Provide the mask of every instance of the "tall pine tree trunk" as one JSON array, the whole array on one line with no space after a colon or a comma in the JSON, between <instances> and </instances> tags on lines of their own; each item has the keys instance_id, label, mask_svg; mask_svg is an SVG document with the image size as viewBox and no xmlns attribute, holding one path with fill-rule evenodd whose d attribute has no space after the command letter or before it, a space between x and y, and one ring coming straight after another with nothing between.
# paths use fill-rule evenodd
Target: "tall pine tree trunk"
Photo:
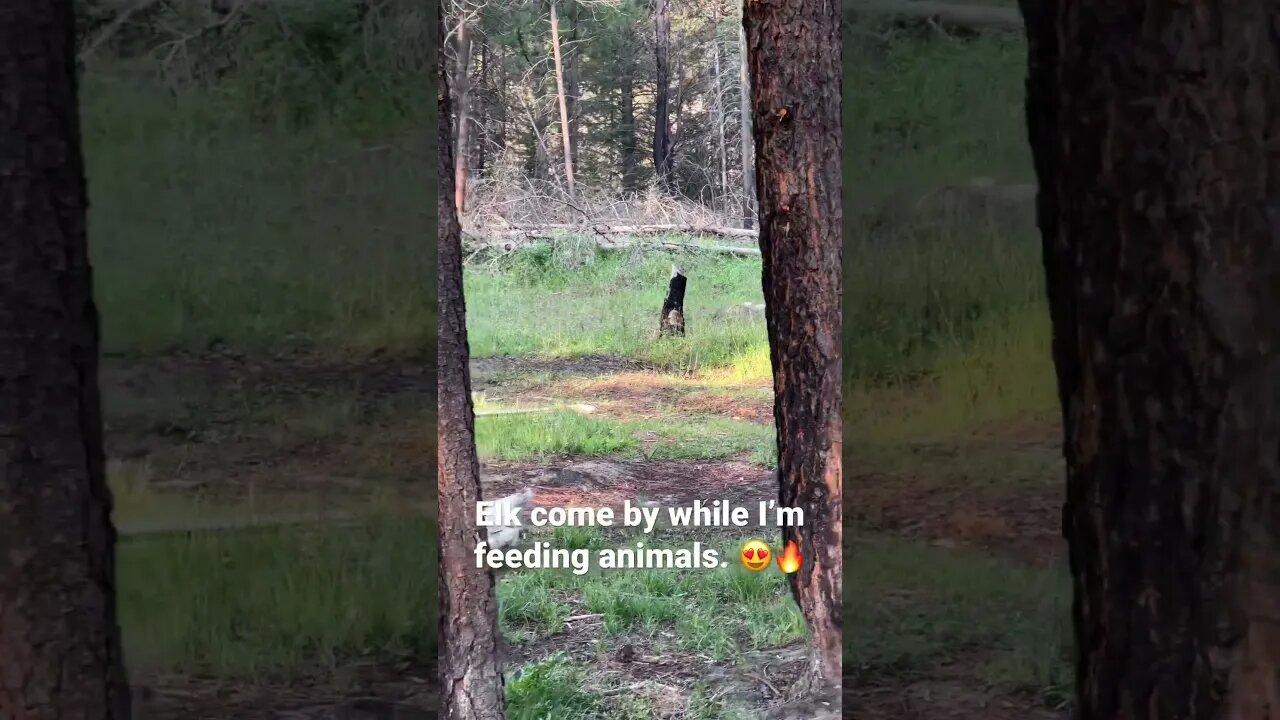
<instances>
[{"instance_id":1,"label":"tall pine tree trunk","mask_svg":"<svg viewBox=\"0 0 1280 720\"><path fill-rule=\"evenodd\" d=\"M71 0L8 0L0 11L0 720L52 720L59 718L130 720L130 705L117 622L115 591L115 536L105 470L98 376L99 324L93 297L86 233L87 204L77 106L75 23Z\"/></svg>"},{"instance_id":2,"label":"tall pine tree trunk","mask_svg":"<svg viewBox=\"0 0 1280 720\"><path fill-rule=\"evenodd\" d=\"M752 122L750 102L750 81L748 69L748 55L745 31L741 28L739 32L740 64L740 138L742 164L742 198L743 228L748 229L753 228L755 215L755 162L752 150Z\"/></svg>"},{"instance_id":3,"label":"tall pine tree trunk","mask_svg":"<svg viewBox=\"0 0 1280 720\"><path fill-rule=\"evenodd\" d=\"M789 576L791 587L811 631L813 679L832 687L840 682L842 617L841 436L841 145L841 11L838 3L754 0L746 5L744 21L752 83L760 219L759 240L762 256L766 316L774 378L781 505L804 508L805 526L783 530L783 541L796 540L805 561L800 571Z\"/></svg>"},{"instance_id":4,"label":"tall pine tree trunk","mask_svg":"<svg viewBox=\"0 0 1280 720\"><path fill-rule=\"evenodd\" d=\"M580 5L576 2L570 2L568 17L569 28L567 48L563 48L565 65L566 105L569 124L569 132L571 153L576 162L580 162L579 153L581 134L579 104L581 92L580 54L577 47L579 36L579 21Z\"/></svg>"},{"instance_id":5,"label":"tall pine tree trunk","mask_svg":"<svg viewBox=\"0 0 1280 720\"><path fill-rule=\"evenodd\" d=\"M670 24L668 0L654 0L656 89L655 90L655 131L652 152L652 158L657 179L660 187L667 188L672 164L672 148L669 99L670 95L669 65L670 49Z\"/></svg>"},{"instance_id":6,"label":"tall pine tree trunk","mask_svg":"<svg viewBox=\"0 0 1280 720\"><path fill-rule=\"evenodd\" d=\"M472 50L471 31L466 18L466 11L464 7L456 28L454 62L454 90L457 101L456 105L457 131L456 152L454 172L455 209L460 214L465 211L465 199L468 176L468 157L470 146L470 133L469 122L471 99L469 76L470 59Z\"/></svg>"},{"instance_id":7,"label":"tall pine tree trunk","mask_svg":"<svg viewBox=\"0 0 1280 720\"><path fill-rule=\"evenodd\" d=\"M443 717L447 720L501 720L504 716L504 686L498 662L497 603L492 572L475 567L473 551L480 537L474 522L474 505L480 497L479 466L475 442L461 254L461 232L453 201L453 149L451 101L445 62L439 64L439 228L438 277L439 299L438 340L438 457L440 630L439 664ZM440 16L441 33L445 24Z\"/></svg>"},{"instance_id":8,"label":"tall pine tree trunk","mask_svg":"<svg viewBox=\"0 0 1280 720\"><path fill-rule=\"evenodd\" d=\"M719 0L716 0L713 12L713 21L712 44L714 69L712 74L714 79L712 112L719 169L719 184L716 195L718 200L717 204L723 203L727 206L730 193L728 178L728 169L724 127L724 111L720 45L719 39L720 9Z\"/></svg>"},{"instance_id":9,"label":"tall pine tree trunk","mask_svg":"<svg viewBox=\"0 0 1280 720\"><path fill-rule=\"evenodd\" d=\"M1276 720L1280 718L1280 317L1280 215L1276 215L1280 176L1280 39L1270 30L1280 24L1280 7L1268 2L1185 3L1042 0L1023 8L1029 39L1027 122L1040 189L1038 209L1053 331L1053 351L1062 406L1068 483L1064 522L1074 583L1078 716L1082 720Z\"/></svg>"},{"instance_id":10,"label":"tall pine tree trunk","mask_svg":"<svg viewBox=\"0 0 1280 720\"><path fill-rule=\"evenodd\" d=\"M550 0L549 11L549 19L551 28L552 44L560 121L566 185L569 196L573 197L575 193L572 136L566 95L565 76L559 34L559 21L557 9L558 0Z\"/></svg>"}]
</instances>

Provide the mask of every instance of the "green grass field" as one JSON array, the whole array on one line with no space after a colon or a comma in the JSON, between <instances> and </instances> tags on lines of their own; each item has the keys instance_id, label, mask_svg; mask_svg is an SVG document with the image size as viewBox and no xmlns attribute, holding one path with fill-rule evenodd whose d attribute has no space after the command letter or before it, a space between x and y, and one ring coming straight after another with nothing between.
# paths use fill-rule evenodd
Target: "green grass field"
<instances>
[{"instance_id":1,"label":"green grass field","mask_svg":"<svg viewBox=\"0 0 1280 720\"><path fill-rule=\"evenodd\" d=\"M339 74L291 75L287 50L269 38L247 39L255 58L216 82L162 78L154 58L94 60L81 80L81 115L90 203L90 249L106 359L102 379L116 522L124 528L202 522L308 509L320 493L336 496L343 510L365 510L384 473L427 483L435 432L404 392L388 398L377 413L356 402L370 357L434 354L432 219L435 166L427 160L426 93L392 72L378 72L381 84L367 84L352 70L327 107L309 107L304 120L294 112L299 99L328 96L320 86ZM434 664L436 585L433 514L413 519L386 517L356 529L289 528L123 539L118 549L119 610L127 661L134 684L163 686L173 674L242 686L328 683L353 662ZM422 439L381 448L367 436L393 422L407 436L419 424ZM192 695L190 708L225 714L214 699ZM267 74L276 85L269 94L256 93ZM341 95L359 84L360 103ZM277 372L276 382L256 377L263 370ZM393 94L404 112L387 112ZM223 349L247 358L224 362ZM299 398L283 391L311 385ZM365 54L355 62L383 63Z\"/></svg>"},{"instance_id":2,"label":"green grass field","mask_svg":"<svg viewBox=\"0 0 1280 720\"><path fill-rule=\"evenodd\" d=\"M845 617L846 698L864 688L888 687L901 697L934 678L961 678L968 690L996 698L1027 698L1027 708L1058 708L1070 693L1069 582L1061 560L1033 565L950 542L955 517L911 510L920 487L966 499L956 514L999 527L1022 511L1029 493L1049 505L1064 481L1051 439L1058 411L1038 234L1029 216L1012 221L970 213L961 205L929 202L928 193L984 176L1011 183L1032 181L1022 105L1025 47L1017 35L993 33L960 39L927 30L906 30L856 17L845 52L845 86L856 89L847 101L845 296L846 519L872 504L911 518L892 531L854 526L847 535ZM941 692L917 710L938 713L960 701ZM1016 547L1021 540L1009 526L996 544ZM1047 533L1056 528L1056 514L1041 519ZM875 712L875 695L867 695L865 711ZM1028 430L1036 443L1034 457L1027 452ZM989 717L991 711L974 709L975 717Z\"/></svg>"}]
</instances>

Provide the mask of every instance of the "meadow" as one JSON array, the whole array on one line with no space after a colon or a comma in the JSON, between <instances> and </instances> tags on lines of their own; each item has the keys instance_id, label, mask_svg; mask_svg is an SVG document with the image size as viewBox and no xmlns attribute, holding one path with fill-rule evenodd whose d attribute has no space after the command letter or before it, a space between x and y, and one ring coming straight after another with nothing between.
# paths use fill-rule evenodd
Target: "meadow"
<instances>
[{"instance_id":1,"label":"meadow","mask_svg":"<svg viewBox=\"0 0 1280 720\"><path fill-rule=\"evenodd\" d=\"M394 38L370 16L367 35L343 36L353 24L343 3L317 3L266 22L246 18L210 48L201 20L176 7L136 16L118 38L132 37L86 61L80 82L81 121L90 203L89 233L104 358L100 375L118 547L119 611L127 662L139 712L151 717L233 717L270 709L283 712L345 707L353 697L410 713L432 706L435 661L434 338L432 223L435 168L427 158L428 93L403 53L414 26L413 14L399 15ZM273 524L282 516L311 518L294 526ZM263 521L263 528L223 527Z\"/></svg>"},{"instance_id":2,"label":"meadow","mask_svg":"<svg viewBox=\"0 0 1280 720\"><path fill-rule=\"evenodd\" d=\"M91 244L106 355L102 379L117 517L122 529L299 511L368 513L376 520L356 527L279 528L232 534L201 530L126 538L120 547L121 616L130 669L160 707L236 708L341 701L355 693L410 705L426 691L434 653L434 532L427 512L435 452L430 395L434 357L430 224L435 191L417 109L430 105L421 86L379 64L377 83L362 82L356 53L336 53L342 72L315 72L315 61L289 61L289 45L264 35L243 51L271 61L214 80L173 80L149 58L93 62L82 79L82 109L91 203ZM987 718L1057 712L1068 692L1067 582L1056 526L1061 480L1056 405L1038 242L1031 223L978 211L940 191L982 175L1020 183L1031 179L1021 105L1024 47L1010 35L950 37L858 19L848 42L845 289L846 449L846 697L875 717L924 717L944 706ZM770 491L772 401L763 321L732 309L760 299L759 261L698 254L678 258L690 274L689 336L681 342L654 342L670 254L598 252L571 235L533 250L471 263L466 276L480 449L495 490L513 491L531 472L582 473L643 462L650 495L680 499L725 487L746 497ZM569 708L563 717L735 717L786 677L743 678L744 659L787 665L805 633L778 577L731 568L703 573L507 573L499 581L512 717L541 717L547 707ZM625 543L632 538L562 531L556 541L577 546ZM617 660L628 646L643 662ZM665 530L662 543L690 539Z\"/></svg>"},{"instance_id":3,"label":"meadow","mask_svg":"<svg viewBox=\"0 0 1280 720\"><path fill-rule=\"evenodd\" d=\"M847 16L846 69L845 267L846 495L845 705L870 718L1058 718L1070 693L1069 587L1058 517L1063 492L1058 411L1038 234L1029 205L1015 209L984 206L962 191L973 178L992 178L1004 184L1033 181L1022 108L1025 46L1017 34L992 32L955 36L927 28L904 28L867 15Z\"/></svg>"}]
</instances>

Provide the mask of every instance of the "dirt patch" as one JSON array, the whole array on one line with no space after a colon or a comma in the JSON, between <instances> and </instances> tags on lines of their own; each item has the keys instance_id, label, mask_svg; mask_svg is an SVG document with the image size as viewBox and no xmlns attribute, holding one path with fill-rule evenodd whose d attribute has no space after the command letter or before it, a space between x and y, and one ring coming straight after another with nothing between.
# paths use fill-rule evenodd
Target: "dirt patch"
<instances>
[{"instance_id":1,"label":"dirt patch","mask_svg":"<svg viewBox=\"0 0 1280 720\"><path fill-rule=\"evenodd\" d=\"M196 355L183 352L140 359L107 356L101 365L100 382L107 454L114 459L139 460L158 455L161 466L168 459L188 470L200 469L202 459L221 469L237 464L258 465L283 453L270 428L252 427L277 407L298 406L298 415L314 424L324 423L326 414L338 415L330 424L372 425L391 407L409 407L422 414L435 414L435 358L374 356L363 359L346 359L296 352L252 356L226 351ZM200 447L217 447L211 457L201 456ZM317 398L330 404L327 408L315 405ZM314 435L325 428L309 428Z\"/></svg>"},{"instance_id":2,"label":"dirt patch","mask_svg":"<svg viewBox=\"0 0 1280 720\"><path fill-rule=\"evenodd\" d=\"M1038 707L1035 701L1027 698L1001 695L985 688L975 678L943 674L939 676L912 680L864 682L860 683L850 677L844 677L843 702L845 717L860 720L1067 720L1070 716L1069 711L1053 711Z\"/></svg>"},{"instance_id":3,"label":"dirt patch","mask_svg":"<svg viewBox=\"0 0 1280 720\"><path fill-rule=\"evenodd\" d=\"M179 676L158 676L133 687L134 720L223 720L230 718L253 720L427 720L436 717L435 664L403 665L398 668L356 663L341 669L341 677L334 680L279 686L267 684L239 685L209 679Z\"/></svg>"},{"instance_id":4,"label":"dirt patch","mask_svg":"<svg viewBox=\"0 0 1280 720\"><path fill-rule=\"evenodd\" d=\"M959 486L907 475L865 474L850 478L851 493L846 504L846 516L852 522L870 530L904 536L946 547L975 547L1020 561L1048 565L1061 557L1065 547L1060 531L1062 493L1052 488L978 488Z\"/></svg>"},{"instance_id":5,"label":"dirt patch","mask_svg":"<svg viewBox=\"0 0 1280 720\"><path fill-rule=\"evenodd\" d=\"M596 376L638 371L652 369L637 361L615 356L597 356L573 358L538 358L501 356L485 358L473 358L470 362L470 369L473 386L479 387L492 384L499 384L504 376L542 374L564 376Z\"/></svg>"},{"instance_id":6,"label":"dirt patch","mask_svg":"<svg viewBox=\"0 0 1280 720\"><path fill-rule=\"evenodd\" d=\"M529 488L535 491L534 504L540 506L621 508L625 500L657 503L664 506L687 504L698 498L706 502L721 498L742 501L777 498L777 482L774 473L741 461L580 461L567 460L551 464L491 464L482 468L483 494L488 497L499 497Z\"/></svg>"}]
</instances>

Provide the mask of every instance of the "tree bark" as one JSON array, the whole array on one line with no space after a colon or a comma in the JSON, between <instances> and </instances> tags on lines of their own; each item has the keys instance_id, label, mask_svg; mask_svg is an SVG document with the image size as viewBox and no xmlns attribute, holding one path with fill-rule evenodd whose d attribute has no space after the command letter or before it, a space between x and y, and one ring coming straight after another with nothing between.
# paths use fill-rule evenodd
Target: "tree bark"
<instances>
[{"instance_id":1,"label":"tree bark","mask_svg":"<svg viewBox=\"0 0 1280 720\"><path fill-rule=\"evenodd\" d=\"M115 582L115 537L105 470L99 390L97 385L99 333L86 240L87 205L77 102L74 13L71 0L11 0L0 11L0 239L0 720L53 720L63 718L129 720L131 711L116 615Z\"/></svg>"},{"instance_id":2,"label":"tree bark","mask_svg":"<svg viewBox=\"0 0 1280 720\"><path fill-rule=\"evenodd\" d=\"M674 266L669 282L668 292L664 301L660 317L659 336L685 336L685 321L683 305L687 282L687 278L680 266Z\"/></svg>"},{"instance_id":3,"label":"tree bark","mask_svg":"<svg viewBox=\"0 0 1280 720\"><path fill-rule=\"evenodd\" d=\"M755 210L754 206L755 194L755 163L752 151L752 122L750 104L750 80L748 70L748 54L745 33L741 28L739 32L740 50L740 137L742 163L742 178L743 182L742 195L743 228L749 230L754 227Z\"/></svg>"},{"instance_id":4,"label":"tree bark","mask_svg":"<svg viewBox=\"0 0 1280 720\"><path fill-rule=\"evenodd\" d=\"M449 720L501 720L504 716L504 686L498 662L497 603L492 573L486 568L475 568L473 549L482 536L474 524L474 505L480 497L479 464L475 445L461 256L461 231L453 202L452 114L446 64L442 62L438 71L439 89L439 191L438 278L439 300L438 341L438 454L440 637L439 664L443 717ZM438 23L443 33L443 16Z\"/></svg>"},{"instance_id":5,"label":"tree bark","mask_svg":"<svg viewBox=\"0 0 1280 720\"><path fill-rule=\"evenodd\" d=\"M1023 7L1029 41L1027 123L1039 185L1038 209L1053 331L1053 350L1062 407L1068 484L1064 520L1074 584L1078 717L1084 720L1275 720L1280 717L1280 402L1280 250L1276 210L1280 125L1280 39L1268 29L1280 22L1280 8L1271 3L1122 3L1056 0Z\"/></svg>"},{"instance_id":6,"label":"tree bark","mask_svg":"<svg viewBox=\"0 0 1280 720\"><path fill-rule=\"evenodd\" d=\"M783 529L783 541L796 540L804 559L803 567L788 579L812 633L812 679L830 687L840 683L842 617L841 438L841 195L841 9L837 3L754 0L746 5L744 21L756 122L755 136L764 296L774 378L781 505L804 508L805 526Z\"/></svg>"},{"instance_id":7,"label":"tree bark","mask_svg":"<svg viewBox=\"0 0 1280 720\"><path fill-rule=\"evenodd\" d=\"M483 95L487 101L482 111L481 120L477 121L473 120L475 127L480 132L474 132L471 144L475 169L478 177L482 178L486 177L487 159L486 146L490 132L489 128L490 120L496 112L490 91L492 87L490 78L493 55L485 38L481 37L480 42L479 75L479 83L483 91Z\"/></svg>"},{"instance_id":8,"label":"tree bark","mask_svg":"<svg viewBox=\"0 0 1280 720\"><path fill-rule=\"evenodd\" d=\"M654 0L656 85L655 94L655 129L652 158L657 179L660 187L667 188L672 166L669 98L670 94L669 67L670 45L670 24L668 0Z\"/></svg>"},{"instance_id":9,"label":"tree bark","mask_svg":"<svg viewBox=\"0 0 1280 720\"><path fill-rule=\"evenodd\" d=\"M454 175L455 209L460 214L465 211L465 198L468 175L468 155L470 146L469 111L471 102L470 93L469 70L472 45L471 34L464 7L457 23L455 38L454 89L456 100L457 136Z\"/></svg>"},{"instance_id":10,"label":"tree bark","mask_svg":"<svg viewBox=\"0 0 1280 720\"><path fill-rule=\"evenodd\" d=\"M569 31L568 36L568 47L564 49L567 116L569 120L569 133L571 153L577 163L579 155L581 133L579 104L581 92L581 80L579 56L577 45L579 38L579 22L580 4L571 1L568 14Z\"/></svg>"},{"instance_id":11,"label":"tree bark","mask_svg":"<svg viewBox=\"0 0 1280 720\"><path fill-rule=\"evenodd\" d=\"M559 27L557 8L558 0L550 0L549 18L551 27L552 44L560 119L562 144L567 193L571 198L575 195L574 182L572 137L566 95L564 72L559 36Z\"/></svg>"},{"instance_id":12,"label":"tree bark","mask_svg":"<svg viewBox=\"0 0 1280 720\"><path fill-rule=\"evenodd\" d=\"M720 12L719 0L716 0L713 12L712 37L713 61L714 67L713 76L714 80L712 113L719 168L719 185L716 192L721 209L727 211L729 207L728 199L731 194L728 181L728 168L724 126L725 113L723 100L724 96L723 90L719 36Z\"/></svg>"}]
</instances>

